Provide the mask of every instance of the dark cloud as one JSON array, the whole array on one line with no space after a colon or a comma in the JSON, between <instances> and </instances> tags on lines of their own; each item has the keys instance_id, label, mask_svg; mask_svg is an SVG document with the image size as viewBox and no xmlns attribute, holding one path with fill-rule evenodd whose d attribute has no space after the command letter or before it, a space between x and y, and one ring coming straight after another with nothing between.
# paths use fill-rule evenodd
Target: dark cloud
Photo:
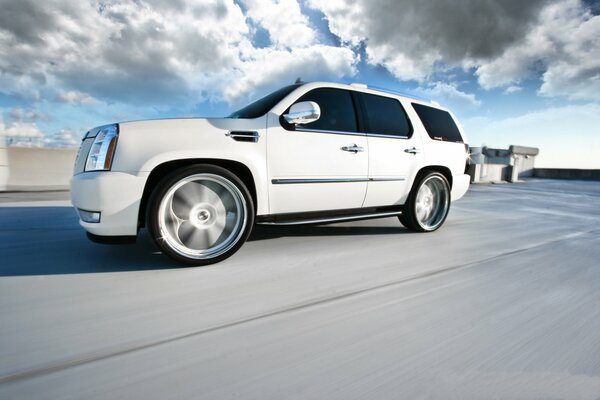
<instances>
[{"instance_id":1,"label":"dark cloud","mask_svg":"<svg viewBox=\"0 0 600 400\"><path fill-rule=\"evenodd\" d=\"M24 85L18 79L43 85L51 78L60 82L62 89L85 92L96 98L133 103L184 101L197 92L190 82L201 82L230 70L238 60L234 44L243 38L242 34L247 29L242 14L236 15L234 3L146 0L131 1L77 2L63 0L48 2L24 0L20 1L0 0L0 75L14 76L17 91Z\"/></svg>"}]
</instances>

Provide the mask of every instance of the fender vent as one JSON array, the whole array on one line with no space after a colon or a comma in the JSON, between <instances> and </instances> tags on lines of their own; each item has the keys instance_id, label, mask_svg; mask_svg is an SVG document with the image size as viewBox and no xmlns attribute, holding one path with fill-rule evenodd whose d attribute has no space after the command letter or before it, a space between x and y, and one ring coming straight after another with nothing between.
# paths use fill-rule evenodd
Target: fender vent
<instances>
[{"instance_id":1,"label":"fender vent","mask_svg":"<svg viewBox=\"0 0 600 400\"><path fill-rule=\"evenodd\" d=\"M254 142L254 143L258 142L259 136L258 132L254 131L231 131L225 135L228 136L237 141L242 142Z\"/></svg>"}]
</instances>

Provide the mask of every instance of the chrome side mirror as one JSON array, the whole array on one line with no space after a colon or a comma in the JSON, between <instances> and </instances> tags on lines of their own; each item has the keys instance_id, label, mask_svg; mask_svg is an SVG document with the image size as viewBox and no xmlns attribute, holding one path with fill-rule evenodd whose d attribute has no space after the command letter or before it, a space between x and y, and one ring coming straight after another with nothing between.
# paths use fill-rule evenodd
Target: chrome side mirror
<instances>
[{"instance_id":1,"label":"chrome side mirror","mask_svg":"<svg viewBox=\"0 0 600 400\"><path fill-rule=\"evenodd\" d=\"M310 101L304 101L292 105L290 109L288 114L284 114L283 117L289 124L295 125L299 125L306 124L316 121L320 118L321 112L319 105L317 103Z\"/></svg>"}]
</instances>

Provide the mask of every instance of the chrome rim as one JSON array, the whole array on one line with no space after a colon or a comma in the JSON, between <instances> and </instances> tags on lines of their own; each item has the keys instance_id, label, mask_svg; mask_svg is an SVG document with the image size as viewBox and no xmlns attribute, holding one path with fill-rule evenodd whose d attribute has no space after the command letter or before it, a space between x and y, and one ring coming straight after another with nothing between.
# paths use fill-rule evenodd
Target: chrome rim
<instances>
[{"instance_id":1,"label":"chrome rim","mask_svg":"<svg viewBox=\"0 0 600 400\"><path fill-rule=\"evenodd\" d=\"M159 208L158 224L161 234L161 239L173 250L183 256L195 259L207 259L217 257L232 248L239 240L243 234L246 224L246 201L238 187L222 176L211 174L196 174L184 178L172 186L162 198Z\"/></svg>"},{"instance_id":2,"label":"chrome rim","mask_svg":"<svg viewBox=\"0 0 600 400\"><path fill-rule=\"evenodd\" d=\"M445 181L440 176L431 176L422 183L417 193L415 205L415 211L418 222L424 229L431 230L435 229L443 222L449 207L449 190Z\"/></svg>"}]
</instances>

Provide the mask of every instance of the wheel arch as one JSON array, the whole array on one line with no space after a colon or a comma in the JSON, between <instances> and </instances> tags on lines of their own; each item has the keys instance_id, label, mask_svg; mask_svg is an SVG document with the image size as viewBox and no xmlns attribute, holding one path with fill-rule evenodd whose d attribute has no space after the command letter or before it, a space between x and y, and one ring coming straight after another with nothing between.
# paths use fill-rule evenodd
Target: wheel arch
<instances>
[{"instance_id":1,"label":"wheel arch","mask_svg":"<svg viewBox=\"0 0 600 400\"><path fill-rule=\"evenodd\" d=\"M452 174L451 170L447 167L439 165L429 165L421 168L415 176L413 183L413 185L424 175L430 172L439 172L447 179L451 189L452 189L453 181Z\"/></svg>"},{"instance_id":2,"label":"wheel arch","mask_svg":"<svg viewBox=\"0 0 600 400\"><path fill-rule=\"evenodd\" d=\"M191 159L183 159L167 161L160 164L153 168L146 181L142 196L138 213L138 228L144 227L146 223L146 214L148 205L148 201L153 190L164 177L176 170L192 165L201 164L214 165L225 169L237 176L246 186L253 200L255 212L258 210L258 200L256 183L253 175L249 167L238 161L223 159L199 158L193 158Z\"/></svg>"}]
</instances>

